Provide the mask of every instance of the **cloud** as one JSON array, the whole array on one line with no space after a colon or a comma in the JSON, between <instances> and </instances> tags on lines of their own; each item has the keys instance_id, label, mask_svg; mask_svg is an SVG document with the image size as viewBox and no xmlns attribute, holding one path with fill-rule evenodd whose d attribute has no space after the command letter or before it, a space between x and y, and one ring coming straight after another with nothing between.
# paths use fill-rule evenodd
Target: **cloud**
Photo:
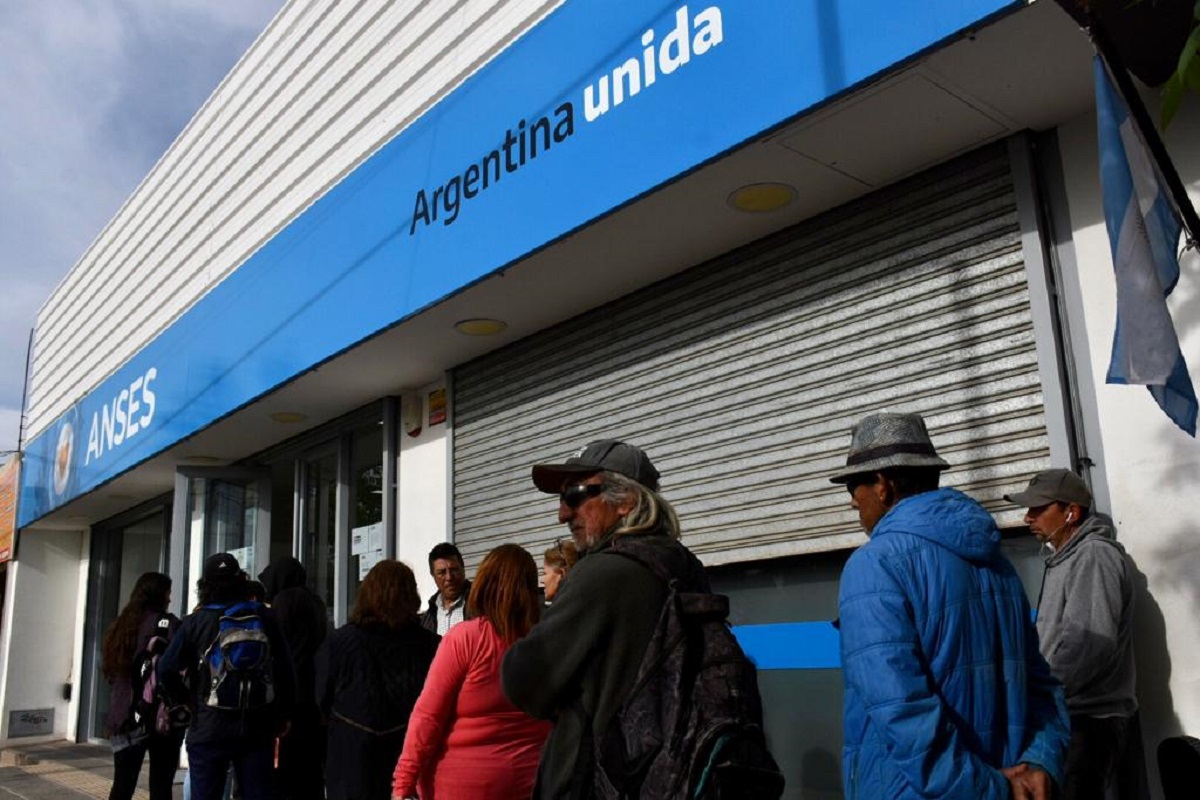
<instances>
[{"instance_id":1,"label":"cloud","mask_svg":"<svg viewBox=\"0 0 1200 800\"><path fill-rule=\"evenodd\" d=\"M56 0L50 3L6 3L0 19L0 166L0 374L0 450L11 447L3 442L15 438L23 383L27 340L39 308L227 73L283 4L281 0L154 0Z\"/></svg>"}]
</instances>

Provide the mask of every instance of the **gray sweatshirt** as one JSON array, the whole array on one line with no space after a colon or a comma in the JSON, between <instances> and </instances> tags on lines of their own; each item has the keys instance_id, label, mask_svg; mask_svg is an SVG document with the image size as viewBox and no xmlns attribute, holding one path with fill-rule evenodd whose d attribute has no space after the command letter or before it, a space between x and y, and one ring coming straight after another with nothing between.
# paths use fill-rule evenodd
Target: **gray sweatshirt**
<instances>
[{"instance_id":1,"label":"gray sweatshirt","mask_svg":"<svg viewBox=\"0 0 1200 800\"><path fill-rule=\"evenodd\" d=\"M1138 707L1135 691L1135 671L1132 634L1133 591L1130 566L1123 547L1115 541L1115 531L1111 517L1093 512L1061 550L1047 558L1036 623L1041 650L1055 676L1064 684L1067 706L1071 714L1100 717L1132 715Z\"/></svg>"}]
</instances>

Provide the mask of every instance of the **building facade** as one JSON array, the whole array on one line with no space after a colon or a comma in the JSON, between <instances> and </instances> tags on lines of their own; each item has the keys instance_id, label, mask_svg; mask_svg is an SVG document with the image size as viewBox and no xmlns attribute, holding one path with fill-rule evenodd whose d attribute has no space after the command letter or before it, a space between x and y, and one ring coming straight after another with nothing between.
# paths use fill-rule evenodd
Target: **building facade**
<instances>
[{"instance_id":1,"label":"building facade","mask_svg":"<svg viewBox=\"0 0 1200 800\"><path fill-rule=\"evenodd\" d=\"M981 499L1006 530L1005 546L1035 599L1042 571L1036 544L1001 497L1049 465L1082 468L1139 569L1139 684L1147 743L1200 728L1200 641L1195 620L1200 554L1186 505L1199 452L1141 389L1103 384L1115 315L1114 282L1100 203L1090 44L1055 4L975 0L890 3L499 1L434 4L321 4L292 1L280 13L47 301L38 318L16 556L6 570L0 682L0 740L34 734L99 740L107 696L97 668L98 640L141 571L160 568L174 577L176 611L190 608L202 558L232 550L254 574L279 554L296 554L340 624L369 566L385 556L410 562L431 594L424 556L437 541L455 540L472 570L493 545L516 540L536 554L565 534L527 469L605 435L637 442L654 457L691 545L732 599L738 634L760 664L772 746L788 775L790 797L840 797L841 684L834 627L839 569L863 537L843 492L825 479L843 461L851 423L872 410L920 411L951 468L945 481ZM1200 192L1200 113L1184 110L1166 142L1190 190ZM1200 359L1193 260L1171 301L1186 358Z\"/></svg>"}]
</instances>

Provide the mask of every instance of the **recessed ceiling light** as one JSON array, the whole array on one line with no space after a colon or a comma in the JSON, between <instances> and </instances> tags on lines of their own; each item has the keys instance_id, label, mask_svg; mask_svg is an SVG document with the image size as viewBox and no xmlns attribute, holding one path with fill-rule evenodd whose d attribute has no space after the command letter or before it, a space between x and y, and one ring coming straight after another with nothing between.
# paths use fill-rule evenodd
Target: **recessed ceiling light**
<instances>
[{"instance_id":1,"label":"recessed ceiling light","mask_svg":"<svg viewBox=\"0 0 1200 800\"><path fill-rule=\"evenodd\" d=\"M774 182L765 182L746 185L732 192L727 199L727 203L734 209L749 213L762 213L774 211L792 204L798 197L797 189L787 184Z\"/></svg>"},{"instance_id":2,"label":"recessed ceiling light","mask_svg":"<svg viewBox=\"0 0 1200 800\"><path fill-rule=\"evenodd\" d=\"M507 329L507 324L501 320L482 318L457 321L454 326L457 331L466 335L477 336L487 336L499 334Z\"/></svg>"},{"instance_id":3,"label":"recessed ceiling light","mask_svg":"<svg viewBox=\"0 0 1200 800\"><path fill-rule=\"evenodd\" d=\"M302 422L308 419L307 415L299 412L289 411L278 411L273 412L269 415L270 419L276 422L284 424L294 424Z\"/></svg>"}]
</instances>

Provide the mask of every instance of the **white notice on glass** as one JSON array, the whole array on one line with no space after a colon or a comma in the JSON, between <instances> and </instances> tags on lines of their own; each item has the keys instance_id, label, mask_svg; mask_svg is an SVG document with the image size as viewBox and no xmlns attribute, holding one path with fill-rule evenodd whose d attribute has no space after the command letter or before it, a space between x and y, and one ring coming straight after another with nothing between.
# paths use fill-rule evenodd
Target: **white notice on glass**
<instances>
[{"instance_id":1,"label":"white notice on glass","mask_svg":"<svg viewBox=\"0 0 1200 800\"><path fill-rule=\"evenodd\" d=\"M360 582L365 579L370 570L382 559L380 553L372 551L358 556L359 578Z\"/></svg>"},{"instance_id":2,"label":"white notice on glass","mask_svg":"<svg viewBox=\"0 0 1200 800\"><path fill-rule=\"evenodd\" d=\"M362 555L368 551L368 532L371 526L362 526L364 527L353 528L351 532L351 555Z\"/></svg>"},{"instance_id":3,"label":"white notice on glass","mask_svg":"<svg viewBox=\"0 0 1200 800\"><path fill-rule=\"evenodd\" d=\"M367 526L368 537L367 550L373 552L377 552L382 553L384 545L384 538L382 521L371 525Z\"/></svg>"}]
</instances>

